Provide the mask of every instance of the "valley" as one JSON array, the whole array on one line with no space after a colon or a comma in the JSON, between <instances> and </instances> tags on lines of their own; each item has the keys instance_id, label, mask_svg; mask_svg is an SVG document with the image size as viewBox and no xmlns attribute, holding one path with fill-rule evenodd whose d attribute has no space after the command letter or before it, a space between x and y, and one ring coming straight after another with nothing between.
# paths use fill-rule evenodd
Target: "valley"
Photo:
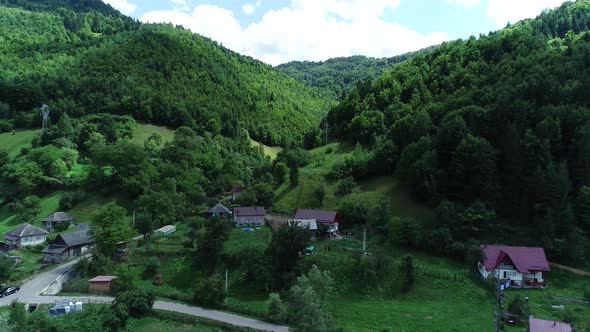
<instances>
[{"instance_id":1,"label":"valley","mask_svg":"<svg viewBox=\"0 0 590 332\"><path fill-rule=\"evenodd\" d=\"M590 89L590 0L576 0L485 35L455 40L394 57L380 58L356 56L317 61L293 61L274 67L226 48L219 42L171 24L143 23L98 0L0 0L0 64L0 104L0 230L1 234L0 282L4 286L36 286L2 300L0 324L11 331L249 331L252 326L298 331L520 331L529 328L529 317L569 324L578 332L590 328L590 233L590 111L586 92ZM56 296L83 301L86 309L53 317L46 303L30 314L8 300L39 300L38 278L43 278L59 265L65 276ZM40 106L47 105L48 119L41 121Z\"/></svg>"}]
</instances>

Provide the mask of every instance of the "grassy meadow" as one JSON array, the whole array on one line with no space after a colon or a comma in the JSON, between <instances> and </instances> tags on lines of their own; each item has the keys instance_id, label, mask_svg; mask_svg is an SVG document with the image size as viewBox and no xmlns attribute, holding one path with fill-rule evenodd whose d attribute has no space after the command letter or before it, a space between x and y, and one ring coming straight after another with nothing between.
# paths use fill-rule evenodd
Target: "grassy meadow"
<instances>
[{"instance_id":1,"label":"grassy meadow","mask_svg":"<svg viewBox=\"0 0 590 332\"><path fill-rule=\"evenodd\" d=\"M14 132L0 133L0 150L6 151L10 157L14 157L20 154L21 149L25 147L31 148L31 143L33 139L40 131L38 130L18 130Z\"/></svg>"}]
</instances>

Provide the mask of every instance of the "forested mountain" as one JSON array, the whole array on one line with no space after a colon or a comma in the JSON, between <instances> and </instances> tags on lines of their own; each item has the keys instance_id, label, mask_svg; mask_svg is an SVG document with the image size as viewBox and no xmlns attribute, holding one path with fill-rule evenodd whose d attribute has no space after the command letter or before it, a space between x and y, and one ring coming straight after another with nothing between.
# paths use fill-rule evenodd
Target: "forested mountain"
<instances>
[{"instance_id":1,"label":"forested mountain","mask_svg":"<svg viewBox=\"0 0 590 332\"><path fill-rule=\"evenodd\" d=\"M393 65L404 61L414 56L434 50L436 46L432 46L422 50L386 58L374 58L363 56L340 57L318 62L308 61L294 61L277 66L278 69L288 75L307 85L319 88L325 91L335 99L337 99L349 93L358 81L367 80L372 80L378 77L388 68Z\"/></svg>"},{"instance_id":2,"label":"forested mountain","mask_svg":"<svg viewBox=\"0 0 590 332\"><path fill-rule=\"evenodd\" d=\"M235 137L241 128L247 129L251 137L272 145L288 145L300 142L310 128L315 127L331 103L330 98L316 90L309 88L269 66L231 51L210 40L178 27L163 25L142 24L122 15L98 0L76 1L47 1L41 2L2 0L0 8L0 62L4 64L0 70L0 100L1 118L18 127L38 125L37 108L44 103L49 104L54 120L65 112L74 117L96 113L131 115L138 120L175 127L188 126L200 133L207 132Z\"/></svg>"},{"instance_id":3,"label":"forested mountain","mask_svg":"<svg viewBox=\"0 0 590 332\"><path fill-rule=\"evenodd\" d=\"M331 126L331 133L340 139L361 143L373 152L366 160L349 161L338 174L349 173L358 177L376 173L394 174L420 200L439 207L436 227L425 242L416 238L415 229L405 234L410 244L428 247L434 251L457 251L461 245L495 231L495 215L506 223L529 229L519 240L524 244L543 244L553 258L575 261L583 260L583 231L590 232L590 114L588 94L590 90L590 0L578 0L542 14L534 20L527 20L489 35L444 43L431 52L419 55L393 67L373 82L360 83L326 118Z\"/></svg>"}]
</instances>

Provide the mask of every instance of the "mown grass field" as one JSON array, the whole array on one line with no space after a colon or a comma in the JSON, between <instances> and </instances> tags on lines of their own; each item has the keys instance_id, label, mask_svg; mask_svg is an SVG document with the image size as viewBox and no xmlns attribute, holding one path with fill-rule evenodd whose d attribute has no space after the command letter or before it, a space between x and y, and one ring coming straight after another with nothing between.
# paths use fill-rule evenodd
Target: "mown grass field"
<instances>
[{"instance_id":1,"label":"mown grass field","mask_svg":"<svg viewBox=\"0 0 590 332\"><path fill-rule=\"evenodd\" d=\"M144 142L148 138L154 133L159 134L162 138L163 143L167 142L172 140L174 136L174 130L161 126L157 126L149 124L140 124L138 123L134 131L134 135L131 140L132 142L143 146Z\"/></svg>"},{"instance_id":2,"label":"mown grass field","mask_svg":"<svg viewBox=\"0 0 590 332\"><path fill-rule=\"evenodd\" d=\"M33 139L39 132L39 130L18 130L13 133L9 132L0 134L0 150L6 151L10 157L14 157L18 155L23 147L31 147L31 143Z\"/></svg>"},{"instance_id":3,"label":"mown grass field","mask_svg":"<svg viewBox=\"0 0 590 332\"><path fill-rule=\"evenodd\" d=\"M252 146L258 147L262 147L264 154L269 157L273 160L276 159L277 155L283 149L280 147L273 147L265 145L256 141L252 139L250 139Z\"/></svg>"}]
</instances>

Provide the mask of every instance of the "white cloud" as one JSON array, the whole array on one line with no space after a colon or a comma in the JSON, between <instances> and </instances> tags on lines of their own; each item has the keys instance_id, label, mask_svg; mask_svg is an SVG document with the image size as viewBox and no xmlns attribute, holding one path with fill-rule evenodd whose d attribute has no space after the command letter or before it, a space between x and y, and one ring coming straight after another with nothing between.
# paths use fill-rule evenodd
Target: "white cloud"
<instances>
[{"instance_id":1,"label":"white cloud","mask_svg":"<svg viewBox=\"0 0 590 332\"><path fill-rule=\"evenodd\" d=\"M497 28L502 28L508 23L515 23L523 19L535 17L544 9L557 7L566 1L563 0L489 0L486 15L495 21Z\"/></svg>"},{"instance_id":2,"label":"white cloud","mask_svg":"<svg viewBox=\"0 0 590 332\"><path fill-rule=\"evenodd\" d=\"M242 11L247 15L254 13L254 12L261 4L261 0L258 0L255 4L249 3L243 5L242 7Z\"/></svg>"},{"instance_id":3,"label":"white cloud","mask_svg":"<svg viewBox=\"0 0 590 332\"><path fill-rule=\"evenodd\" d=\"M391 56L433 45L449 39L447 34L440 32L422 34L401 25L383 20L385 9L396 9L401 0L321 0L292 0L289 6L281 9L267 11L260 20L242 28L232 11L212 5L198 5L191 14L176 10L148 12L139 19L145 22L168 22L181 25L195 32L209 37L240 53L252 56L273 65L293 60L309 60L318 61L339 56L347 56L359 54L377 57Z\"/></svg>"},{"instance_id":4,"label":"white cloud","mask_svg":"<svg viewBox=\"0 0 590 332\"><path fill-rule=\"evenodd\" d=\"M187 11L190 9L188 0L169 0L175 5L175 9L183 11Z\"/></svg>"},{"instance_id":5,"label":"white cloud","mask_svg":"<svg viewBox=\"0 0 590 332\"><path fill-rule=\"evenodd\" d=\"M102 0L106 3L110 5L124 14L129 15L134 12L137 7L136 5L131 3L127 0Z\"/></svg>"},{"instance_id":6,"label":"white cloud","mask_svg":"<svg viewBox=\"0 0 590 332\"><path fill-rule=\"evenodd\" d=\"M445 0L445 3L450 4L454 4L465 7L466 8L470 8L479 4L480 2L480 0Z\"/></svg>"}]
</instances>

